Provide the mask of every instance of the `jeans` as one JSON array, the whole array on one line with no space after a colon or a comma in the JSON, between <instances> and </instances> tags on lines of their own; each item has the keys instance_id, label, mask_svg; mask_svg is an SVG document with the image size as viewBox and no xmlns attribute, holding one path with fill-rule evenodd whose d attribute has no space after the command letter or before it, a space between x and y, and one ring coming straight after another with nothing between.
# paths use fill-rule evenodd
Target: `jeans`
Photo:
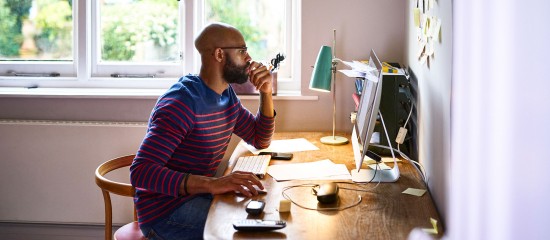
<instances>
[{"instance_id":1,"label":"jeans","mask_svg":"<svg viewBox=\"0 0 550 240\"><path fill-rule=\"evenodd\" d=\"M146 238L152 240L188 239L203 239L203 234L207 216L213 197L209 194L200 194L186 202L167 217L159 221L150 227L141 227L141 230Z\"/></svg>"}]
</instances>

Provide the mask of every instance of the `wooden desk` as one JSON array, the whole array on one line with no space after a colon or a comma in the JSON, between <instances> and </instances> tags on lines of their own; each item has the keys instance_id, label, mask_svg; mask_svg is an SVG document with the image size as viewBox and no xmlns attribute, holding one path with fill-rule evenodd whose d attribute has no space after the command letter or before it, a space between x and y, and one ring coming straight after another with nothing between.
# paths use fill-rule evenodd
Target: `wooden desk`
<instances>
[{"instance_id":1,"label":"wooden desk","mask_svg":"<svg viewBox=\"0 0 550 240\"><path fill-rule=\"evenodd\" d=\"M363 197L360 205L341 211L316 211L303 209L293 204L290 213L279 213L277 210L283 187L303 183L321 183L321 181L295 181L277 182L268 175L262 181L269 193L252 198L264 200L266 204L263 215L249 217L245 210L246 203L251 199L232 194L218 195L214 198L207 220L205 230L205 239L341 239L406 239L413 228L431 228L430 217L438 220L439 239L443 231L438 214L429 193L425 193L422 197L418 197L401 193L409 187L425 189L420 176L412 165L407 162L398 162L401 173L400 179L395 183L381 183L374 189L368 192L362 192L339 189L340 206L346 206L357 201L359 194ZM332 133L304 132L289 132L287 133L275 133L273 140L301 138L305 138L318 147L319 151L295 152L292 161L272 160L271 164L285 164L329 159L336 163L345 164L350 169L354 169L354 158L351 143L339 146L331 146L320 143L320 138ZM233 229L232 222L248 218L272 220L283 220L287 222L286 228L270 232L239 232ZM293 200L310 207L317 207L317 201L315 196L311 194L310 188L293 188L287 191ZM239 144L230 159L227 175L238 156L252 155L245 147ZM341 187L372 188L376 183L359 185L339 184Z\"/></svg>"}]
</instances>

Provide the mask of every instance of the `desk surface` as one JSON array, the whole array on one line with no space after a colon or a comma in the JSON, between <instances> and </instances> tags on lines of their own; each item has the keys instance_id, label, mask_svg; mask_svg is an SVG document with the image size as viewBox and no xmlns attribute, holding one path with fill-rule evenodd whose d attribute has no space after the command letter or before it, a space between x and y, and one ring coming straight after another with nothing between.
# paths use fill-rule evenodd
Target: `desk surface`
<instances>
[{"instance_id":1,"label":"desk surface","mask_svg":"<svg viewBox=\"0 0 550 240\"><path fill-rule=\"evenodd\" d=\"M305 183L322 183L322 181L295 181L277 182L267 174L262 181L269 193L252 198L266 201L265 212L258 216L249 216L245 211L246 203L252 199L232 194L219 195L215 196L206 222L205 233L205 239L275 239L406 239L413 228L431 228L430 217L438 220L439 239L443 232L439 216L428 191L422 197L418 197L401 193L409 187L425 189L420 176L412 165L407 162L398 162L401 175L397 183L381 183L374 189L367 192L363 192L340 189L339 195L341 207L347 206L357 201L359 194L363 197L360 205L341 211L321 211L307 210L292 204L290 213L278 213L277 208L282 197L281 192L283 187ZM345 164L350 169L354 169L354 158L351 143L345 145L333 146L322 144L320 138L332 133L306 132L286 132L274 134L274 140L300 138L305 138L318 147L319 151L295 152L292 161L272 160L270 165L304 162L329 159L336 163ZM233 229L232 222L247 219L283 220L287 222L286 228L269 232L239 232ZM287 191L294 201L306 206L316 208L317 204L316 197L311 194L310 188L293 188ZM238 157L251 154L245 147L239 144L231 157L226 174L231 168ZM373 188L377 183L359 185L339 184L340 187L359 188Z\"/></svg>"}]
</instances>

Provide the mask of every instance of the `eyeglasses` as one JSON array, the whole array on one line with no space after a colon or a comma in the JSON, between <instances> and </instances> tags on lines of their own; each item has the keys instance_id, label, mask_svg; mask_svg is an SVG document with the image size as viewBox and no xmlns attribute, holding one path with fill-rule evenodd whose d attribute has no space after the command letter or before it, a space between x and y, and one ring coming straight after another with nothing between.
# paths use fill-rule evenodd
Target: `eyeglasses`
<instances>
[{"instance_id":1,"label":"eyeglasses","mask_svg":"<svg viewBox=\"0 0 550 240\"><path fill-rule=\"evenodd\" d=\"M248 53L247 51L248 47L244 46L245 47L219 47L219 48L224 50L225 49L235 49L239 50L238 52L243 55L247 54Z\"/></svg>"}]
</instances>

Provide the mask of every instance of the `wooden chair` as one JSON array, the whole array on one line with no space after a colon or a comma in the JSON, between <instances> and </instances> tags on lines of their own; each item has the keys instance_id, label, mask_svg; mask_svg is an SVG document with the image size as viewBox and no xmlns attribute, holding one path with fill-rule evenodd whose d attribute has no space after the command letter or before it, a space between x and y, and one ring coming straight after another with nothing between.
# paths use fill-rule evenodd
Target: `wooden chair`
<instances>
[{"instance_id":1,"label":"wooden chair","mask_svg":"<svg viewBox=\"0 0 550 240\"><path fill-rule=\"evenodd\" d=\"M126 156L120 157L102 163L95 171L95 178L96 184L100 187L104 197L105 211L105 239L110 240L113 238L112 227L112 207L110 193L130 197L134 197L135 193L135 189L131 184L116 182L105 178L104 175L111 171L125 167L130 166L135 156L136 155L130 155ZM143 235L138 226L136 210L134 205L134 221L119 228L114 234L114 240L137 239L146 239Z\"/></svg>"}]
</instances>

